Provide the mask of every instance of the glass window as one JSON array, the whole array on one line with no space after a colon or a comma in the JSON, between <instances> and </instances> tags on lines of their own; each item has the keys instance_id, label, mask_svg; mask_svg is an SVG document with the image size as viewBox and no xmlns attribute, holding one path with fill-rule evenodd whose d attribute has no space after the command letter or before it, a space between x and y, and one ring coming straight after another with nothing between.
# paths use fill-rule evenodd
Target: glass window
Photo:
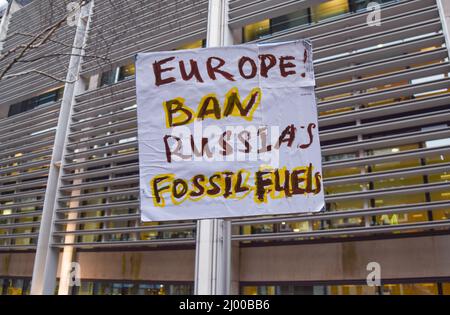
<instances>
[{"instance_id":1,"label":"glass window","mask_svg":"<svg viewBox=\"0 0 450 315\"><path fill-rule=\"evenodd\" d=\"M279 226L278 228L280 232L306 232L310 230L310 226L308 221L304 221L306 222L291 222L286 224L285 222L282 222Z\"/></svg>"},{"instance_id":2,"label":"glass window","mask_svg":"<svg viewBox=\"0 0 450 315\"><path fill-rule=\"evenodd\" d=\"M138 290L138 295L165 295L166 291L165 292L165 287L164 285L146 284L140 284Z\"/></svg>"},{"instance_id":3,"label":"glass window","mask_svg":"<svg viewBox=\"0 0 450 315\"><path fill-rule=\"evenodd\" d=\"M389 188L406 186L423 184L423 176L409 176L407 177L395 178L391 178L375 181L373 183L373 189L384 189Z\"/></svg>"},{"instance_id":4,"label":"glass window","mask_svg":"<svg viewBox=\"0 0 450 315\"><path fill-rule=\"evenodd\" d=\"M333 155L329 155L324 157L324 160L328 162L329 161L336 161L349 159L353 159L357 157L358 155L358 153L356 153L352 152L352 153L341 154Z\"/></svg>"},{"instance_id":5,"label":"glass window","mask_svg":"<svg viewBox=\"0 0 450 315\"><path fill-rule=\"evenodd\" d=\"M311 8L312 22L318 22L330 18L349 12L349 5L348 0L332 0L314 6Z\"/></svg>"},{"instance_id":6,"label":"glass window","mask_svg":"<svg viewBox=\"0 0 450 315\"><path fill-rule=\"evenodd\" d=\"M449 172L445 171L444 172L436 174L433 174L427 175L429 184L430 183L448 182L450 182L450 176Z\"/></svg>"},{"instance_id":7,"label":"glass window","mask_svg":"<svg viewBox=\"0 0 450 315\"><path fill-rule=\"evenodd\" d=\"M8 117L16 115L33 109L43 105L58 101L62 98L64 89L63 87L51 91L43 94L10 106L8 114Z\"/></svg>"},{"instance_id":8,"label":"glass window","mask_svg":"<svg viewBox=\"0 0 450 315\"><path fill-rule=\"evenodd\" d=\"M419 211L415 212L412 212L396 214L387 214L377 215L376 217L376 221L377 225L394 225L415 222L419 222L428 221L428 215L426 211Z\"/></svg>"},{"instance_id":9,"label":"glass window","mask_svg":"<svg viewBox=\"0 0 450 315\"><path fill-rule=\"evenodd\" d=\"M193 289L192 285L188 284L179 284L173 285L173 284L168 286L169 288L169 295L188 295L193 293Z\"/></svg>"},{"instance_id":10,"label":"glass window","mask_svg":"<svg viewBox=\"0 0 450 315\"><path fill-rule=\"evenodd\" d=\"M376 2L380 4L382 4L390 2L395 2L399 0L349 0L349 2L350 8L352 12L364 11L368 10L367 9L368 4L372 2Z\"/></svg>"},{"instance_id":11,"label":"glass window","mask_svg":"<svg viewBox=\"0 0 450 315\"><path fill-rule=\"evenodd\" d=\"M102 87L104 86L113 84L117 82L116 76L117 74L117 70L116 68L111 70L103 72L101 75L101 79L100 86Z\"/></svg>"},{"instance_id":12,"label":"glass window","mask_svg":"<svg viewBox=\"0 0 450 315\"><path fill-rule=\"evenodd\" d=\"M277 286L275 289L277 295L313 295L314 293L315 286L311 286L293 285L280 285L282 286Z\"/></svg>"},{"instance_id":13,"label":"glass window","mask_svg":"<svg viewBox=\"0 0 450 315\"><path fill-rule=\"evenodd\" d=\"M328 178L335 177L353 175L362 173L361 172L361 168L357 167L349 167L351 168L332 169L325 169L323 170L324 178Z\"/></svg>"},{"instance_id":14,"label":"glass window","mask_svg":"<svg viewBox=\"0 0 450 315\"><path fill-rule=\"evenodd\" d=\"M340 284L318 285L304 285L290 284L268 285L247 285L241 286L241 294L246 295L382 295L438 295L438 283L413 283L391 284L385 284L380 287L371 287L365 284ZM442 283L442 294L450 295L450 283Z\"/></svg>"},{"instance_id":15,"label":"glass window","mask_svg":"<svg viewBox=\"0 0 450 315\"><path fill-rule=\"evenodd\" d=\"M328 209L329 211L350 210L362 209L364 208L366 203L364 200L360 199L357 199L353 200L349 200L337 201L328 203Z\"/></svg>"},{"instance_id":16,"label":"glass window","mask_svg":"<svg viewBox=\"0 0 450 315\"><path fill-rule=\"evenodd\" d=\"M309 9L305 9L277 17L270 19L270 32L273 33L281 31L297 26L308 24L310 23L310 18Z\"/></svg>"},{"instance_id":17,"label":"glass window","mask_svg":"<svg viewBox=\"0 0 450 315\"><path fill-rule=\"evenodd\" d=\"M7 295L22 295L24 294L24 290L25 280L23 279L10 279L6 282L10 282L7 284L9 284L7 288Z\"/></svg>"},{"instance_id":18,"label":"glass window","mask_svg":"<svg viewBox=\"0 0 450 315\"><path fill-rule=\"evenodd\" d=\"M406 204L423 203L426 201L425 198L425 193L419 194L421 193L417 194L407 194L389 195L381 196L374 199L375 205L377 207L389 206Z\"/></svg>"},{"instance_id":19,"label":"glass window","mask_svg":"<svg viewBox=\"0 0 450 315\"><path fill-rule=\"evenodd\" d=\"M90 234L88 235L82 235L78 236L78 242L88 243L97 242L101 241L102 238L101 235ZM86 222L88 223L80 224L79 226L79 230L96 230L101 228L101 224L97 222ZM95 217L99 217L103 215L103 211L98 211L94 212L96 213ZM85 202L83 202L83 205L96 204L90 200L91 201ZM84 217L84 215L81 216Z\"/></svg>"},{"instance_id":20,"label":"glass window","mask_svg":"<svg viewBox=\"0 0 450 315\"><path fill-rule=\"evenodd\" d=\"M372 2L372 0L350 0L349 3L351 11L355 12L365 10L367 9L367 6L369 2Z\"/></svg>"},{"instance_id":21,"label":"glass window","mask_svg":"<svg viewBox=\"0 0 450 315\"><path fill-rule=\"evenodd\" d=\"M442 291L443 295L450 295L450 282L446 282L448 283L442 283Z\"/></svg>"},{"instance_id":22,"label":"glass window","mask_svg":"<svg viewBox=\"0 0 450 315\"><path fill-rule=\"evenodd\" d=\"M450 218L450 208L442 210L434 210L433 213L433 220L449 220Z\"/></svg>"},{"instance_id":23,"label":"glass window","mask_svg":"<svg viewBox=\"0 0 450 315\"><path fill-rule=\"evenodd\" d=\"M89 281L83 281L82 280L81 285L78 289L78 295L93 295L94 293L94 283Z\"/></svg>"},{"instance_id":24,"label":"glass window","mask_svg":"<svg viewBox=\"0 0 450 315\"><path fill-rule=\"evenodd\" d=\"M130 63L132 64L125 65L119 68L118 82L119 81L124 80L129 78L135 75L135 65L134 63Z\"/></svg>"},{"instance_id":25,"label":"glass window","mask_svg":"<svg viewBox=\"0 0 450 315\"><path fill-rule=\"evenodd\" d=\"M253 23L248 25L243 28L243 42L253 41L270 35L274 33L298 26L310 24L312 22L317 22L343 14L357 11L366 10L367 6L371 0L332 0L321 4L316 5L310 8L306 8L287 14ZM377 0L374 2L383 3L390 2L393 0Z\"/></svg>"},{"instance_id":26,"label":"glass window","mask_svg":"<svg viewBox=\"0 0 450 315\"><path fill-rule=\"evenodd\" d=\"M131 283L125 283L123 284L122 285L122 294L125 295L136 295L138 293L136 289L137 289L137 283L136 285Z\"/></svg>"},{"instance_id":27,"label":"glass window","mask_svg":"<svg viewBox=\"0 0 450 315\"><path fill-rule=\"evenodd\" d=\"M262 21L251 24L248 25L244 27L243 32L243 42L253 41L254 40L259 39L270 34L270 21L271 20L267 19Z\"/></svg>"},{"instance_id":28,"label":"glass window","mask_svg":"<svg viewBox=\"0 0 450 315\"><path fill-rule=\"evenodd\" d=\"M106 282L98 282L94 284L94 295L111 295L112 293L112 283Z\"/></svg>"},{"instance_id":29,"label":"glass window","mask_svg":"<svg viewBox=\"0 0 450 315\"><path fill-rule=\"evenodd\" d=\"M338 194L352 192L362 191L369 188L369 184L363 184L354 183L350 184L344 184L338 185L326 186L325 190L326 194Z\"/></svg>"},{"instance_id":30,"label":"glass window","mask_svg":"<svg viewBox=\"0 0 450 315\"><path fill-rule=\"evenodd\" d=\"M431 148L438 147L446 146L450 145L450 138L446 138L442 139L439 139L426 141L425 144L427 148ZM441 129L442 128L448 127L445 125L440 125ZM437 129L439 129L438 127Z\"/></svg>"},{"instance_id":31,"label":"glass window","mask_svg":"<svg viewBox=\"0 0 450 315\"><path fill-rule=\"evenodd\" d=\"M241 290L243 295L275 295L276 293L276 287L274 286L243 286Z\"/></svg>"},{"instance_id":32,"label":"glass window","mask_svg":"<svg viewBox=\"0 0 450 315\"><path fill-rule=\"evenodd\" d=\"M442 154L440 155L435 156L431 157L427 157L426 160L425 158L426 164L430 164L445 163L450 162L450 154Z\"/></svg>"},{"instance_id":33,"label":"glass window","mask_svg":"<svg viewBox=\"0 0 450 315\"><path fill-rule=\"evenodd\" d=\"M330 115L347 112L353 111L355 109L352 107L344 107L342 108L325 111L321 111L319 112L319 116L325 116ZM322 58L322 60L325 60L325 58ZM317 63L317 60L316 61Z\"/></svg>"},{"instance_id":34,"label":"glass window","mask_svg":"<svg viewBox=\"0 0 450 315\"><path fill-rule=\"evenodd\" d=\"M365 218L363 217L354 217L350 218L343 218L327 220L323 220L323 221L320 227L316 226L316 229L322 230L327 229L341 229L348 228L361 227L365 226Z\"/></svg>"},{"instance_id":35,"label":"glass window","mask_svg":"<svg viewBox=\"0 0 450 315\"><path fill-rule=\"evenodd\" d=\"M377 287L371 287L364 285L333 285L331 286L327 286L327 291L329 295L377 295Z\"/></svg>"},{"instance_id":36,"label":"glass window","mask_svg":"<svg viewBox=\"0 0 450 315\"><path fill-rule=\"evenodd\" d=\"M17 238L14 240L14 244L17 245L29 245L32 243L32 239L30 238ZM28 234L32 233L32 229L30 228L18 228L13 230L13 234Z\"/></svg>"},{"instance_id":37,"label":"glass window","mask_svg":"<svg viewBox=\"0 0 450 315\"><path fill-rule=\"evenodd\" d=\"M393 170L405 168L409 168L421 166L421 163L419 159L399 160L394 159L396 158L392 158L392 160L393 161L384 163L374 164L370 166L372 172L379 172ZM392 153L398 152L396 151L392 151Z\"/></svg>"},{"instance_id":38,"label":"glass window","mask_svg":"<svg viewBox=\"0 0 450 315\"><path fill-rule=\"evenodd\" d=\"M448 76L444 74L440 74L436 75L430 76L411 80L411 84L419 84L436 81L439 80L444 79ZM419 97L435 95L440 94L445 94L449 92L450 90L448 89L438 89L440 90L435 90L418 93L414 94L414 97L420 98Z\"/></svg>"},{"instance_id":39,"label":"glass window","mask_svg":"<svg viewBox=\"0 0 450 315\"><path fill-rule=\"evenodd\" d=\"M420 203L426 203L426 197L425 193L417 193L415 194L405 194L389 195L383 196L373 199L374 207L386 207L390 206L411 204ZM412 222L417 222L428 221L428 215L425 207L424 210L420 211L406 213L390 214L385 214L376 216L376 224L381 225L387 225L400 224Z\"/></svg>"},{"instance_id":40,"label":"glass window","mask_svg":"<svg viewBox=\"0 0 450 315\"><path fill-rule=\"evenodd\" d=\"M164 284L137 282L88 281L82 281L81 286L73 292L73 294L82 295L189 295L193 294L193 284Z\"/></svg>"},{"instance_id":41,"label":"glass window","mask_svg":"<svg viewBox=\"0 0 450 315\"><path fill-rule=\"evenodd\" d=\"M0 279L0 295L24 295L29 294L31 280L27 278L2 278L4 279Z\"/></svg>"},{"instance_id":42,"label":"glass window","mask_svg":"<svg viewBox=\"0 0 450 315\"><path fill-rule=\"evenodd\" d=\"M449 200L450 198L450 192L448 191L442 191L440 192L431 192L430 195L431 201L442 201Z\"/></svg>"},{"instance_id":43,"label":"glass window","mask_svg":"<svg viewBox=\"0 0 450 315\"><path fill-rule=\"evenodd\" d=\"M200 40L187 44L183 45L175 49L176 50L183 50L194 49L199 48L206 47L206 40Z\"/></svg>"},{"instance_id":44,"label":"glass window","mask_svg":"<svg viewBox=\"0 0 450 315\"><path fill-rule=\"evenodd\" d=\"M112 286L112 295L122 295L122 283L113 283Z\"/></svg>"},{"instance_id":45,"label":"glass window","mask_svg":"<svg viewBox=\"0 0 450 315\"><path fill-rule=\"evenodd\" d=\"M274 231L274 224L261 224L257 225L253 225L252 228L252 234L269 233L275 232Z\"/></svg>"},{"instance_id":46,"label":"glass window","mask_svg":"<svg viewBox=\"0 0 450 315\"><path fill-rule=\"evenodd\" d=\"M406 151L418 149L420 148L420 144L408 144L410 145L405 145L394 147L385 148L379 149L367 150L366 153L367 156L370 156L375 155L373 156L382 155L396 153ZM412 166L413 165L408 165L408 167ZM418 161L420 160L415 160ZM383 169L386 170L388 169Z\"/></svg>"},{"instance_id":47,"label":"glass window","mask_svg":"<svg viewBox=\"0 0 450 315\"><path fill-rule=\"evenodd\" d=\"M438 295L438 288L436 283L414 283L412 284L389 284L383 285L383 294L386 295Z\"/></svg>"},{"instance_id":48,"label":"glass window","mask_svg":"<svg viewBox=\"0 0 450 315\"><path fill-rule=\"evenodd\" d=\"M149 240L154 239L158 237L159 233L158 231L150 231L146 232L141 232L140 235L140 239L143 240ZM154 226L159 225L159 222L144 222L139 225L141 226Z\"/></svg>"},{"instance_id":49,"label":"glass window","mask_svg":"<svg viewBox=\"0 0 450 315\"><path fill-rule=\"evenodd\" d=\"M243 235L247 235L252 234L252 229L251 225L243 225L245 226L241 226L240 229L241 231L239 232Z\"/></svg>"}]
</instances>

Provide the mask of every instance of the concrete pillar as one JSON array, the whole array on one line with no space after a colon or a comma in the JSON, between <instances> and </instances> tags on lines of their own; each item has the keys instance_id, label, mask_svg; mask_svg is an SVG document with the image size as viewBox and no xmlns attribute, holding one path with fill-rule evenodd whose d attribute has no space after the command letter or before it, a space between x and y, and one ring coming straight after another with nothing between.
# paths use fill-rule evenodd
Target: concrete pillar
<instances>
[{"instance_id":1,"label":"concrete pillar","mask_svg":"<svg viewBox=\"0 0 450 315\"><path fill-rule=\"evenodd\" d=\"M47 294L45 295L53 294L55 290L60 249L52 247L52 236L55 228L54 223L56 217L55 213L58 205L59 187L61 183L61 170L64 165L64 158L72 114L75 96L84 90L84 83L79 77L84 49L78 47L85 47L89 25L91 19L94 2L93 0L88 4L81 8L82 11L79 17L70 60L66 80L65 88L61 106L51 161L49 169L49 173L42 214L35 260L34 264L31 291L32 295Z\"/></svg>"},{"instance_id":2,"label":"concrete pillar","mask_svg":"<svg viewBox=\"0 0 450 315\"><path fill-rule=\"evenodd\" d=\"M21 6L15 1L11 1L8 5L8 6L1 20L0 25L0 53L1 53L3 49L4 43L7 37L10 20L13 14L21 8Z\"/></svg>"},{"instance_id":3,"label":"concrete pillar","mask_svg":"<svg viewBox=\"0 0 450 315\"><path fill-rule=\"evenodd\" d=\"M1 54L4 46L4 43L7 37L10 20L13 14L21 8L21 6L14 1L13 1L8 4L8 5L0 22L0 52ZM0 102L0 119L3 118L7 117L9 110L9 104L1 104Z\"/></svg>"}]
</instances>

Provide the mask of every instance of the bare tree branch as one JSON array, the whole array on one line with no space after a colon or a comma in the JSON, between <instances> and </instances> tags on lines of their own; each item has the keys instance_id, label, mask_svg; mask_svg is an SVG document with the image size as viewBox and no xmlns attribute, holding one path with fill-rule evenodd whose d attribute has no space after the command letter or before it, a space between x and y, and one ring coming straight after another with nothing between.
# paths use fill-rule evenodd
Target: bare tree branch
<instances>
[{"instance_id":1,"label":"bare tree branch","mask_svg":"<svg viewBox=\"0 0 450 315\"><path fill-rule=\"evenodd\" d=\"M65 83L72 83L76 82L76 80L72 80L70 81L63 79L57 77L42 71L34 69L33 69L25 71L11 74L4 75L3 79L7 79L9 78L23 76L28 75L33 73L37 74L53 79L53 80Z\"/></svg>"},{"instance_id":2,"label":"bare tree branch","mask_svg":"<svg viewBox=\"0 0 450 315\"><path fill-rule=\"evenodd\" d=\"M43 59L50 58L54 58L64 56L73 56L77 57L90 58L101 59L104 61L108 61L109 63L110 59L109 58L95 55L89 55L83 54L85 55L70 53L57 53L53 54L49 54L29 59L23 59L16 61L19 63L28 63L37 61Z\"/></svg>"},{"instance_id":3,"label":"bare tree branch","mask_svg":"<svg viewBox=\"0 0 450 315\"><path fill-rule=\"evenodd\" d=\"M47 41L49 42L56 43L67 48L72 48L79 49L83 47L77 47L70 44L67 44L61 41L57 40L53 38L49 38ZM18 31L14 33L15 36L19 35L27 37L33 38L37 35L34 34L23 32ZM11 37L13 37L12 35Z\"/></svg>"},{"instance_id":4,"label":"bare tree branch","mask_svg":"<svg viewBox=\"0 0 450 315\"><path fill-rule=\"evenodd\" d=\"M58 81L67 82L67 80L63 80L43 71L35 69L9 74L14 65L20 63L29 63L46 58L52 58L64 56L81 56L81 55L70 53L57 53L47 54L32 58L26 58L27 54L37 50L45 44L49 42L57 43L69 49L78 48L82 48L66 44L53 38L55 34L65 23L72 12L67 12L55 22L41 31L37 34L33 34L17 31L7 38L9 38L20 35L30 37L30 40L25 44L21 44L8 50L4 53L0 54L0 62L5 60L9 57L14 56L0 72L0 80L24 75L33 73L42 75ZM79 0L79 6L80 10L92 0ZM109 62L109 59L105 57L101 57L93 55L84 55L85 58L98 58Z\"/></svg>"},{"instance_id":5,"label":"bare tree branch","mask_svg":"<svg viewBox=\"0 0 450 315\"><path fill-rule=\"evenodd\" d=\"M84 47L74 47L74 43L67 41L72 34L66 30L64 24L73 12L67 12L66 2L75 1L81 9L92 1L90 0L41 0L45 5L44 12L39 16L40 26L25 27L12 33L4 43L18 43L13 47L9 47L0 54L0 80L17 76L21 76L25 73L43 73L47 71L53 74L47 73L46 77L53 78L61 75L67 63L66 57L81 57L71 51L75 49L85 49L83 57L89 61L84 64L92 71L106 70L108 65L112 67L122 64L123 60L117 60L117 47L121 45L127 45L134 40L138 41L142 40L136 31L136 19L129 16L137 17L140 23L145 23L145 31L155 35L163 29L165 33L168 29L178 32L182 31L184 25L181 21L183 17L182 8L186 5L198 6L200 8L203 2L202 0L178 0L168 4L171 8L167 9L164 0L149 1L145 0L111 0L99 1L99 9L106 2L111 8L111 12L106 19L95 20L92 29L96 29L89 36L89 43ZM161 11L161 14L155 14L155 18L148 21L139 16L139 12L145 5L156 11ZM52 60L48 63L49 70L45 69L39 60ZM165 18L168 12L172 12L173 18ZM51 71L56 68L58 72L56 75ZM203 14L201 9L198 14ZM30 27L36 27L36 31ZM29 71L27 67L34 69Z\"/></svg>"}]
</instances>

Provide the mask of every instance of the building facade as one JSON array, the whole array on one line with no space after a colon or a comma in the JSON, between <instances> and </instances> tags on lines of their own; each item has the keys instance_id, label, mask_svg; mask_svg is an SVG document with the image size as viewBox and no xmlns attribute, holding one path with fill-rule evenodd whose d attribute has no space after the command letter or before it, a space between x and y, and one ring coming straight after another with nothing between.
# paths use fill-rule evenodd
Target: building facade
<instances>
[{"instance_id":1,"label":"building facade","mask_svg":"<svg viewBox=\"0 0 450 315\"><path fill-rule=\"evenodd\" d=\"M450 294L450 2L445 0L379 0L377 5L365 0L228 0L224 9L232 43L285 41L309 37L313 43L326 201L326 209L322 213L232 220L231 292L243 294ZM196 48L207 45L209 0L151 1L128 0L112 1L90 0L82 9L75 25L65 23L55 31L51 41L27 55L27 62L13 64L10 73L29 72L0 80L0 294L58 293L63 294L191 294L194 288L196 222L140 222L134 67L134 55L139 52ZM29 41L31 36L67 15L67 1L35 0L3 16L3 53ZM371 263L377 263L381 272L381 286L367 286ZM81 277L81 287L73 286L70 277L74 273ZM0 71L9 65L10 57L0 60Z\"/></svg>"}]
</instances>

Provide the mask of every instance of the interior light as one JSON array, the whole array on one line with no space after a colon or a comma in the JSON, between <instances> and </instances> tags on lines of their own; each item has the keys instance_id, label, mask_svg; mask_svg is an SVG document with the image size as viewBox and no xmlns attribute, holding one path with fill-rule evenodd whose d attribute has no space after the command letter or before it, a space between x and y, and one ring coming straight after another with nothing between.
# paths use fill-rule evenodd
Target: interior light
<instances>
[{"instance_id":1,"label":"interior light","mask_svg":"<svg viewBox=\"0 0 450 315\"><path fill-rule=\"evenodd\" d=\"M396 153L400 151L400 149L398 148L393 148L391 151L394 153Z\"/></svg>"}]
</instances>

